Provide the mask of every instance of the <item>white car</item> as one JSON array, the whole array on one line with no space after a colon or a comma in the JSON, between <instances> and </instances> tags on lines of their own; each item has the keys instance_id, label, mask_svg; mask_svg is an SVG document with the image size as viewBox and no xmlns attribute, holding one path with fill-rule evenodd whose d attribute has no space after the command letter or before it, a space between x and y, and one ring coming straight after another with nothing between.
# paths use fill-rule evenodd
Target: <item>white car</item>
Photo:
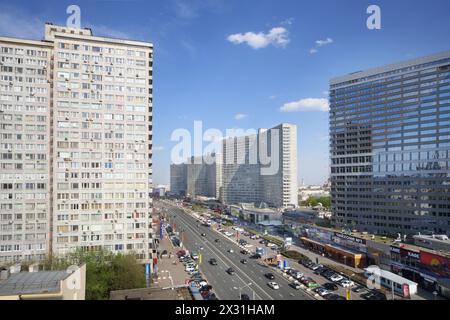
<instances>
[{"instance_id":1,"label":"white car","mask_svg":"<svg viewBox=\"0 0 450 320\"><path fill-rule=\"evenodd\" d=\"M275 282L269 282L268 285L269 287L275 290L278 290L280 288L279 285Z\"/></svg>"},{"instance_id":2,"label":"white car","mask_svg":"<svg viewBox=\"0 0 450 320\"><path fill-rule=\"evenodd\" d=\"M354 282L350 280L344 280L339 283L343 286L341 287L348 288L354 286Z\"/></svg>"},{"instance_id":3,"label":"white car","mask_svg":"<svg viewBox=\"0 0 450 320\"><path fill-rule=\"evenodd\" d=\"M328 290L323 288L321 288L317 290L317 293L322 297L326 296L327 295L331 294L331 291Z\"/></svg>"},{"instance_id":4,"label":"white car","mask_svg":"<svg viewBox=\"0 0 450 320\"><path fill-rule=\"evenodd\" d=\"M233 249L229 249L228 252L230 253L234 253L234 250Z\"/></svg>"},{"instance_id":5,"label":"white car","mask_svg":"<svg viewBox=\"0 0 450 320\"><path fill-rule=\"evenodd\" d=\"M195 271L196 268L194 266L190 265L189 265L187 266L186 266L185 270L186 272L190 272Z\"/></svg>"},{"instance_id":6,"label":"white car","mask_svg":"<svg viewBox=\"0 0 450 320\"><path fill-rule=\"evenodd\" d=\"M331 276L330 279L331 281L336 282L340 281L344 279L341 275L337 274L335 274Z\"/></svg>"}]
</instances>

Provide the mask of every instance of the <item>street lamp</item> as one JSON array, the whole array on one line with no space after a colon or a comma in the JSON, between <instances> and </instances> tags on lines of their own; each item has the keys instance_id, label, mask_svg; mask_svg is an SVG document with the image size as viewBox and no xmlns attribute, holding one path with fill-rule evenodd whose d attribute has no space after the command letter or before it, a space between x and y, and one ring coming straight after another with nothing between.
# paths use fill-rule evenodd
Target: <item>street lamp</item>
<instances>
[{"instance_id":1,"label":"street lamp","mask_svg":"<svg viewBox=\"0 0 450 320\"><path fill-rule=\"evenodd\" d=\"M243 289L247 287L249 287L253 284L251 283L249 283L244 286L242 287L233 287L233 289L238 290L239 290L239 299L241 299L242 288ZM253 294L253 300L255 300L255 292L256 291L252 290Z\"/></svg>"}]
</instances>

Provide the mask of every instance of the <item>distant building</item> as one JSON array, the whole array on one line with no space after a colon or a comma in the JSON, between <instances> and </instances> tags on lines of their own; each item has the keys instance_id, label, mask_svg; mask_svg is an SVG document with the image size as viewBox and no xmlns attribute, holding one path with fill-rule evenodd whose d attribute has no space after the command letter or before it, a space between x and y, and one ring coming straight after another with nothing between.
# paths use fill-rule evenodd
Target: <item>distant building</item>
<instances>
[{"instance_id":1,"label":"distant building","mask_svg":"<svg viewBox=\"0 0 450 320\"><path fill-rule=\"evenodd\" d=\"M301 201L305 201L309 198L314 197L326 197L330 195L329 191L327 190L322 186L300 186L298 189L299 200Z\"/></svg>"},{"instance_id":2,"label":"distant building","mask_svg":"<svg viewBox=\"0 0 450 320\"><path fill-rule=\"evenodd\" d=\"M204 157L200 156L201 157L191 157L189 161L181 164L172 164L170 168L170 184L171 194L182 196L186 196L194 198L199 196L217 198L219 197L220 176L221 174L220 165L220 161L211 161L211 163L205 161ZM210 156L215 159L215 154Z\"/></svg>"},{"instance_id":3,"label":"distant building","mask_svg":"<svg viewBox=\"0 0 450 320\"><path fill-rule=\"evenodd\" d=\"M271 129L260 129L256 135L252 135L228 138L224 140L222 146L223 150L222 181L220 195L222 202L227 204L248 203L258 203L263 202L272 207L294 207L298 206L297 185L297 125L283 123ZM271 165L279 164L274 174L267 169L271 166L263 163L260 154L266 154L274 158ZM272 146L276 146L277 150L271 150Z\"/></svg>"},{"instance_id":4,"label":"distant building","mask_svg":"<svg viewBox=\"0 0 450 320\"><path fill-rule=\"evenodd\" d=\"M70 271L66 270L54 271L39 271L35 270L31 267L29 272L21 272L20 266L14 266L9 269L5 269L1 271L0 280L0 300L85 300L86 274L86 265L81 266Z\"/></svg>"},{"instance_id":5,"label":"distant building","mask_svg":"<svg viewBox=\"0 0 450 320\"><path fill-rule=\"evenodd\" d=\"M262 203L257 206L253 204L246 203L242 203L238 205L234 205L230 206L232 211L237 212L242 219L251 223L256 224L267 226L278 226L282 224L282 215L281 211L274 209L269 208L266 204Z\"/></svg>"}]
</instances>

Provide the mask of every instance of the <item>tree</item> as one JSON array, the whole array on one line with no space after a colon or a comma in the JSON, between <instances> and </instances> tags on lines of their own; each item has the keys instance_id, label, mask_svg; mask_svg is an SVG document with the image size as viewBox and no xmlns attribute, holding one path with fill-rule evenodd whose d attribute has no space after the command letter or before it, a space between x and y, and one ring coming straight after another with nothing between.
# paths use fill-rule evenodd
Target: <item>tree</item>
<instances>
[{"instance_id":1,"label":"tree","mask_svg":"<svg viewBox=\"0 0 450 320\"><path fill-rule=\"evenodd\" d=\"M127 289L142 288L146 285L144 269L143 265L138 262L133 254L114 254L106 250L92 251L87 251L77 250L77 251L58 257L48 258L44 263L44 268L55 270L65 269L71 265L77 265L86 264L86 300L102 300L109 299L110 291Z\"/></svg>"}]
</instances>

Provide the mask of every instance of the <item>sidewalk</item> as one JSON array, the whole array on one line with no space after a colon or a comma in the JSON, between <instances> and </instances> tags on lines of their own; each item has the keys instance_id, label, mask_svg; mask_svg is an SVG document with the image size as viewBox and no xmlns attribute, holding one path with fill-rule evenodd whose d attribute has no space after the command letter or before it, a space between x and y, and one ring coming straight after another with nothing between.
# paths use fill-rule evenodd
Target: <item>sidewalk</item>
<instances>
[{"instance_id":1,"label":"sidewalk","mask_svg":"<svg viewBox=\"0 0 450 320\"><path fill-rule=\"evenodd\" d=\"M166 288L180 286L186 284L186 280L189 279L189 275L185 272L183 264L179 262L176 253L181 248L174 248L170 240L166 234L164 234L164 238L160 242L159 248L160 246L159 252L162 252L166 249L168 253L167 257L158 257L158 268L157 272L158 276L157 280L155 282L162 288ZM175 260L176 264L172 264Z\"/></svg>"}]
</instances>

